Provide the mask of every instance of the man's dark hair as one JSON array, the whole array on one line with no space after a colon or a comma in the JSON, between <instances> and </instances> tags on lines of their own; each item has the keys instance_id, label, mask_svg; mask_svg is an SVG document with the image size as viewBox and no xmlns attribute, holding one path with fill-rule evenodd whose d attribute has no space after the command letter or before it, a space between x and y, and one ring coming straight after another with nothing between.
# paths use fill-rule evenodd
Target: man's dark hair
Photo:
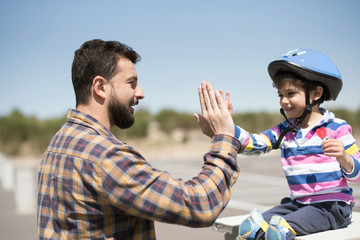
<instances>
[{"instance_id":1,"label":"man's dark hair","mask_svg":"<svg viewBox=\"0 0 360 240\"><path fill-rule=\"evenodd\" d=\"M141 59L140 55L126 45L116 41L104 41L99 39L95 39L86 42L76 51L72 65L72 80L76 98L76 107L80 104L87 104L91 93L92 80L97 76L100 76L108 80L112 78L119 71L118 64L119 59L124 58L128 59L134 64Z\"/></svg>"}]
</instances>

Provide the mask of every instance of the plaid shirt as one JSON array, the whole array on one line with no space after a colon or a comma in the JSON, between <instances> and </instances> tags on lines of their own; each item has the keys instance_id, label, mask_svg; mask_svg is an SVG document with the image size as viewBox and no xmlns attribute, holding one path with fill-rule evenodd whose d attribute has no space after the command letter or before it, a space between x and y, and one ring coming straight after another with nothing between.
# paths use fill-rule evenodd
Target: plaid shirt
<instances>
[{"instance_id":1,"label":"plaid shirt","mask_svg":"<svg viewBox=\"0 0 360 240\"><path fill-rule=\"evenodd\" d=\"M136 150L125 143L120 141L107 129L92 117L75 110L69 110L67 121L50 142L39 167L38 180L38 212L37 219L39 239L155 239L154 221L159 221L195 227L202 227L211 225L226 205L230 197L230 188L237 179L239 171L236 158L240 145L237 139L224 135L215 135L212 141L209 152L204 155L204 165L201 172L194 178L186 182L173 179L168 173L152 168Z\"/></svg>"}]
</instances>

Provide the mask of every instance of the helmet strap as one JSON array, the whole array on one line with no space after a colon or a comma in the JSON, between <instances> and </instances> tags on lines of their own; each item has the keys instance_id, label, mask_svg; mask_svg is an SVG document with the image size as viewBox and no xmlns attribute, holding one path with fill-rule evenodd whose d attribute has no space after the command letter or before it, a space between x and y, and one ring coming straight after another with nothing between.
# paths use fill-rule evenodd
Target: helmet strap
<instances>
[{"instance_id":1,"label":"helmet strap","mask_svg":"<svg viewBox=\"0 0 360 240\"><path fill-rule=\"evenodd\" d=\"M311 113L313 107L321 102L321 98L317 99L319 100L314 100L310 105L310 92L308 87L306 87L306 105L304 111L300 117L295 120L295 126L297 126L299 131L301 123L303 122L307 115Z\"/></svg>"},{"instance_id":2,"label":"helmet strap","mask_svg":"<svg viewBox=\"0 0 360 240\"><path fill-rule=\"evenodd\" d=\"M305 87L305 98L306 103L305 108L301 116L297 118L296 118L294 126L295 124L297 131L301 128L300 127L301 123L303 122L307 115L311 113L313 104L310 104L310 92L308 88L309 87Z\"/></svg>"}]
</instances>

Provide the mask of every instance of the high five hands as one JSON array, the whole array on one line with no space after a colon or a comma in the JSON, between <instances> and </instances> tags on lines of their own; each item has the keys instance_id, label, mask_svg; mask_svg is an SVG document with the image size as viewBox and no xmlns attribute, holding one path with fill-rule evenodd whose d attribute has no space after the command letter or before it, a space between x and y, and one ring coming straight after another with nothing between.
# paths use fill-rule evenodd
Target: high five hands
<instances>
[{"instance_id":1,"label":"high five hands","mask_svg":"<svg viewBox=\"0 0 360 240\"><path fill-rule=\"evenodd\" d=\"M234 124L231 114L232 116L233 107L230 101L230 93L227 91L224 99L222 90L214 90L209 82L203 81L198 89L200 103L202 114L194 114L203 133L208 136L212 137L216 134L224 134L234 136Z\"/></svg>"}]
</instances>

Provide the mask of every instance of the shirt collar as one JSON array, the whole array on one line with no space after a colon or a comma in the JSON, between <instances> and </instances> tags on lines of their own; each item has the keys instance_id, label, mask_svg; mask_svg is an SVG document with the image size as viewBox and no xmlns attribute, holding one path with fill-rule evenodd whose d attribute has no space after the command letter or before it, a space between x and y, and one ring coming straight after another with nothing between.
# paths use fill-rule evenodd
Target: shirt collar
<instances>
[{"instance_id":1,"label":"shirt collar","mask_svg":"<svg viewBox=\"0 0 360 240\"><path fill-rule=\"evenodd\" d=\"M93 129L100 135L112 136L113 134L95 118L92 116L88 114L82 112L76 109L69 109L67 115L67 121L69 122L78 124L83 125L89 127Z\"/></svg>"},{"instance_id":2,"label":"shirt collar","mask_svg":"<svg viewBox=\"0 0 360 240\"><path fill-rule=\"evenodd\" d=\"M323 108L320 108L320 112L322 113L323 117L321 123L323 123L327 122L334 121L335 117L335 115L331 112Z\"/></svg>"}]
</instances>

